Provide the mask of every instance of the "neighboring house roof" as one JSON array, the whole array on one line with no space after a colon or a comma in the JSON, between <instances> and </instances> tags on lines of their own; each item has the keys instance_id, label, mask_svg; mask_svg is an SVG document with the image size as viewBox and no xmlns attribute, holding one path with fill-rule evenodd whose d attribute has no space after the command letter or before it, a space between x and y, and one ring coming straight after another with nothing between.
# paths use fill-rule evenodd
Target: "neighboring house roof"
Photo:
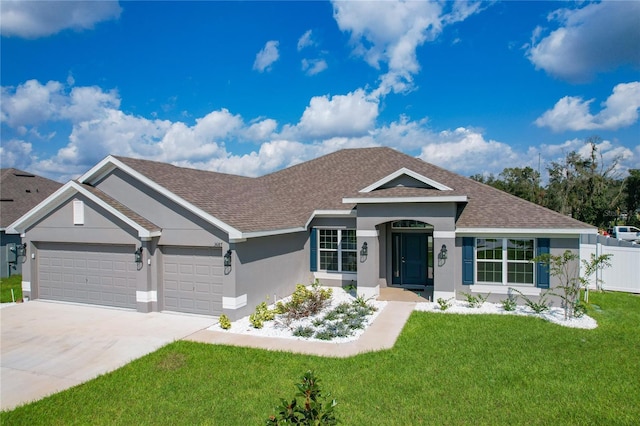
<instances>
[{"instance_id":1,"label":"neighboring house roof","mask_svg":"<svg viewBox=\"0 0 640 426\"><path fill-rule=\"evenodd\" d=\"M351 210L359 203L372 198L411 202L427 199L436 203L439 199L464 203L455 226L460 229L560 229L586 232L596 229L589 225L486 185L386 147L341 150L261 177L252 178L178 167L163 163L122 157L115 158L190 203L244 233L305 228L315 212L324 211ZM410 177L433 184L437 187L398 187L384 188L383 184L397 178L403 168ZM381 189L371 188L377 182Z\"/></svg>"},{"instance_id":2,"label":"neighboring house roof","mask_svg":"<svg viewBox=\"0 0 640 426\"><path fill-rule=\"evenodd\" d=\"M0 170L0 229L4 230L8 226L16 220L45 199L63 185L55 181L20 170L13 168L4 168Z\"/></svg>"},{"instance_id":3,"label":"neighboring house roof","mask_svg":"<svg viewBox=\"0 0 640 426\"><path fill-rule=\"evenodd\" d=\"M483 184L386 147L341 150L261 177L254 178L179 167L159 162L122 157L108 157L82 176L76 185L100 198L102 202L125 215L148 233L156 231L157 227L93 187L110 171L119 168L229 233L230 239L238 240L250 237L304 230L314 216L348 214L360 204L376 202L457 202L456 232L460 234L486 232L520 233L525 232L569 234L592 233L597 230L591 226Z\"/></svg>"}]
</instances>

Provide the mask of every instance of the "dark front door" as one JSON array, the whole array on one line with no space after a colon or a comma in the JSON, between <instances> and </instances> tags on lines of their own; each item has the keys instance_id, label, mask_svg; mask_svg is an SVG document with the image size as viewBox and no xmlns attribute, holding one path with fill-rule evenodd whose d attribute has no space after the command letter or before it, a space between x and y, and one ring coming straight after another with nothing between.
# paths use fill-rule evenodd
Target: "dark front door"
<instances>
[{"instance_id":1,"label":"dark front door","mask_svg":"<svg viewBox=\"0 0 640 426\"><path fill-rule=\"evenodd\" d=\"M393 276L392 283L401 286L424 286L433 284L432 279L428 273L428 256L433 253L429 248L428 242L432 242L432 238L429 238L429 233L395 233L392 235L393 241L393 254L392 258L393 268Z\"/></svg>"}]
</instances>

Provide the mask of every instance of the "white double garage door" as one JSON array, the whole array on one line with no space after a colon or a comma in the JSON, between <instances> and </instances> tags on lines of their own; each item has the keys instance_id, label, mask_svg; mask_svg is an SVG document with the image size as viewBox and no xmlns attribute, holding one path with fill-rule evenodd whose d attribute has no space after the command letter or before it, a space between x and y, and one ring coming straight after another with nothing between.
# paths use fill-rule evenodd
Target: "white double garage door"
<instances>
[{"instance_id":1,"label":"white double garage door","mask_svg":"<svg viewBox=\"0 0 640 426\"><path fill-rule=\"evenodd\" d=\"M38 298L45 299L102 305L136 309L137 278L142 273L146 278L146 271L138 270L149 267L145 264L136 264L134 254L135 247L131 245L117 245L38 243L37 278ZM223 267L221 248L174 247L162 246L160 250L162 254L157 258L162 259L158 275L160 282L158 294L161 299L161 309L169 311L219 316L222 312L222 285Z\"/></svg>"}]
</instances>

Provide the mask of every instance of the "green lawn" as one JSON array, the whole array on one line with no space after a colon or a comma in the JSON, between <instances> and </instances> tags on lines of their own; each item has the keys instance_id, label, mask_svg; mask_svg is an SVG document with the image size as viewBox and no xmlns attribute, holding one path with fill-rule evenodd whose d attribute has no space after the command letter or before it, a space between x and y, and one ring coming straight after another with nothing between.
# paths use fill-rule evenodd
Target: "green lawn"
<instances>
[{"instance_id":1,"label":"green lawn","mask_svg":"<svg viewBox=\"0 0 640 426\"><path fill-rule=\"evenodd\" d=\"M5 278L0 279L0 302L3 303L12 302L12 298L11 289L13 289L14 297L16 301L20 301L22 298L22 290L21 285L22 275L12 275L11 277Z\"/></svg>"},{"instance_id":2,"label":"green lawn","mask_svg":"<svg viewBox=\"0 0 640 426\"><path fill-rule=\"evenodd\" d=\"M589 313L599 321L599 327L594 330L568 329L536 318L492 315L450 315L416 312L410 318L395 347L391 350L344 359L336 359L185 342L175 342L110 374L40 401L1 414L0 423L4 425L73 424L178 424L261 425L282 397L291 398L295 392L294 384L306 370L312 369L321 380L322 388L331 392L338 402L335 413L344 425L509 424L556 425L563 424L636 424L640 414L640 296L612 293L602 294L592 293Z\"/></svg>"}]
</instances>

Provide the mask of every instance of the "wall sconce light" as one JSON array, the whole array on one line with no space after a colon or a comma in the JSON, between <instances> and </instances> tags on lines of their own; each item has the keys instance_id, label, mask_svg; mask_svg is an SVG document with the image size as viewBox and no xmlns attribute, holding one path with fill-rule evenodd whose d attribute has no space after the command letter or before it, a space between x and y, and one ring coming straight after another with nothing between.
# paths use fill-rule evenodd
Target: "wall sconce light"
<instances>
[{"instance_id":1,"label":"wall sconce light","mask_svg":"<svg viewBox=\"0 0 640 426\"><path fill-rule=\"evenodd\" d=\"M445 244L443 244L440 251L440 255L441 259L446 260L448 256L448 252L447 248Z\"/></svg>"},{"instance_id":2,"label":"wall sconce light","mask_svg":"<svg viewBox=\"0 0 640 426\"><path fill-rule=\"evenodd\" d=\"M226 267L230 268L232 264L232 252L230 249L225 253L224 258L224 267Z\"/></svg>"},{"instance_id":3,"label":"wall sconce light","mask_svg":"<svg viewBox=\"0 0 640 426\"><path fill-rule=\"evenodd\" d=\"M360 251L361 258L362 257L367 257L368 255L368 246L367 242L364 242Z\"/></svg>"},{"instance_id":4,"label":"wall sconce light","mask_svg":"<svg viewBox=\"0 0 640 426\"><path fill-rule=\"evenodd\" d=\"M142 263L142 257L143 247L141 247L135 251L134 254L135 258L135 262L139 264Z\"/></svg>"}]
</instances>

